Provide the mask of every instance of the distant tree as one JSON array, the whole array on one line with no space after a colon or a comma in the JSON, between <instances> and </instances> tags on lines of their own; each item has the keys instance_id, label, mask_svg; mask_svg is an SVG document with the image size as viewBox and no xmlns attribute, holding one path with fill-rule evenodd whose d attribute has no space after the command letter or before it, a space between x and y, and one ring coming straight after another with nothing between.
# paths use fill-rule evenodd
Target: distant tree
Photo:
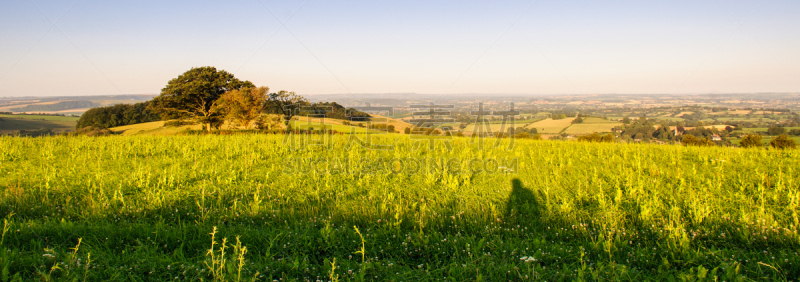
<instances>
[{"instance_id":1,"label":"distant tree","mask_svg":"<svg viewBox=\"0 0 800 282\"><path fill-rule=\"evenodd\" d=\"M371 116L368 114L357 110L353 108L347 109L343 106L335 102L318 102L306 106L301 103L299 104L302 106L301 110L297 112L298 115L305 116L310 115L323 116L327 118L339 119L366 120Z\"/></svg>"},{"instance_id":2,"label":"distant tree","mask_svg":"<svg viewBox=\"0 0 800 282\"><path fill-rule=\"evenodd\" d=\"M734 129L734 128L730 126L726 126L725 129L728 133L731 133Z\"/></svg>"},{"instance_id":3,"label":"distant tree","mask_svg":"<svg viewBox=\"0 0 800 282\"><path fill-rule=\"evenodd\" d=\"M755 134L749 134L744 136L739 144L739 146L743 147L744 148L758 148L762 147L762 139L761 135Z\"/></svg>"},{"instance_id":4,"label":"distant tree","mask_svg":"<svg viewBox=\"0 0 800 282\"><path fill-rule=\"evenodd\" d=\"M108 128L125 125L156 121L160 118L148 109L149 101L135 104L119 104L111 106L92 108L82 114L76 125L76 129L82 129L86 127Z\"/></svg>"},{"instance_id":5,"label":"distant tree","mask_svg":"<svg viewBox=\"0 0 800 282\"><path fill-rule=\"evenodd\" d=\"M412 131L410 127L406 127L404 130L404 134L411 134L411 130Z\"/></svg>"},{"instance_id":6,"label":"distant tree","mask_svg":"<svg viewBox=\"0 0 800 282\"><path fill-rule=\"evenodd\" d=\"M516 138L524 139L529 138L532 136L529 133L525 132L520 132L513 136Z\"/></svg>"},{"instance_id":7,"label":"distant tree","mask_svg":"<svg viewBox=\"0 0 800 282\"><path fill-rule=\"evenodd\" d=\"M261 113L254 121L256 128L264 130L270 130L282 128L281 124L282 118L280 115L272 114L267 114Z\"/></svg>"},{"instance_id":8,"label":"distant tree","mask_svg":"<svg viewBox=\"0 0 800 282\"><path fill-rule=\"evenodd\" d=\"M162 118L177 117L192 118L204 124L206 130L211 131L212 125L220 124L221 116L219 112L220 108L215 106L222 95L228 91L241 89L247 87L255 87L250 81L241 81L228 72L211 67L198 67L193 68L168 82L167 86L162 89L160 95L153 99L152 109L162 114Z\"/></svg>"},{"instance_id":9,"label":"distant tree","mask_svg":"<svg viewBox=\"0 0 800 282\"><path fill-rule=\"evenodd\" d=\"M631 119L628 117L624 117L622 120L623 124L629 124L631 123Z\"/></svg>"},{"instance_id":10,"label":"distant tree","mask_svg":"<svg viewBox=\"0 0 800 282\"><path fill-rule=\"evenodd\" d=\"M582 117L580 115L578 116L570 123L575 124L582 123L584 121Z\"/></svg>"},{"instance_id":11,"label":"distant tree","mask_svg":"<svg viewBox=\"0 0 800 282\"><path fill-rule=\"evenodd\" d=\"M789 138L786 134L782 134L777 137L773 138L769 143L772 148L777 149L793 149L797 148L797 144L794 140Z\"/></svg>"},{"instance_id":12,"label":"distant tree","mask_svg":"<svg viewBox=\"0 0 800 282\"><path fill-rule=\"evenodd\" d=\"M231 90L223 94L215 105L216 111L224 115L226 119L248 129L251 123L260 116L267 100L268 87L260 87L256 88L244 87L246 88Z\"/></svg>"},{"instance_id":13,"label":"distant tree","mask_svg":"<svg viewBox=\"0 0 800 282\"><path fill-rule=\"evenodd\" d=\"M776 136L781 135L786 133L786 132L785 128L781 127L769 127L767 131L768 135L772 136Z\"/></svg>"},{"instance_id":14,"label":"distant tree","mask_svg":"<svg viewBox=\"0 0 800 282\"><path fill-rule=\"evenodd\" d=\"M591 142L613 142L615 139L614 135L609 133L604 135L600 135L599 133L591 133L593 134L579 136L577 139L578 141Z\"/></svg>"},{"instance_id":15,"label":"distant tree","mask_svg":"<svg viewBox=\"0 0 800 282\"><path fill-rule=\"evenodd\" d=\"M799 136L800 136L800 129L791 129L789 132L790 135Z\"/></svg>"},{"instance_id":16,"label":"distant tree","mask_svg":"<svg viewBox=\"0 0 800 282\"><path fill-rule=\"evenodd\" d=\"M276 93L270 93L267 100L266 107L266 112L274 114L282 114L286 123L289 124L291 117L298 113L298 109L301 107L310 105L307 99L291 91L282 90Z\"/></svg>"},{"instance_id":17,"label":"distant tree","mask_svg":"<svg viewBox=\"0 0 800 282\"><path fill-rule=\"evenodd\" d=\"M395 127L395 125L388 125L387 127L387 131L390 133L394 133L396 132Z\"/></svg>"},{"instance_id":18,"label":"distant tree","mask_svg":"<svg viewBox=\"0 0 800 282\"><path fill-rule=\"evenodd\" d=\"M685 134L681 140L681 144L685 146L713 146L717 145L708 138L702 139L704 138L698 138L693 135L689 134Z\"/></svg>"},{"instance_id":19,"label":"distant tree","mask_svg":"<svg viewBox=\"0 0 800 282\"><path fill-rule=\"evenodd\" d=\"M540 134L533 134L530 138L530 139L535 140L542 140L542 138Z\"/></svg>"}]
</instances>

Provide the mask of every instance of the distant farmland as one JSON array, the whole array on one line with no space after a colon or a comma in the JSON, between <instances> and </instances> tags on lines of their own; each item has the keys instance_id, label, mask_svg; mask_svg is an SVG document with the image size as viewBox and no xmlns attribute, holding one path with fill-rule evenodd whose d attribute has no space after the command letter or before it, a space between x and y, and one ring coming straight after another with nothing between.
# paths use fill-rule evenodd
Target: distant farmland
<instances>
[{"instance_id":1,"label":"distant farmland","mask_svg":"<svg viewBox=\"0 0 800 282\"><path fill-rule=\"evenodd\" d=\"M49 129L57 133L69 132L74 131L78 118L76 117L55 116L43 115L16 115L0 114L0 134L12 134L17 132L20 130L34 130Z\"/></svg>"},{"instance_id":2,"label":"distant farmland","mask_svg":"<svg viewBox=\"0 0 800 282\"><path fill-rule=\"evenodd\" d=\"M575 118L573 117L569 117L562 119L554 120L550 118L535 122L524 127L527 128L537 128L538 133L547 134L557 134L562 132L566 128L570 126Z\"/></svg>"}]
</instances>

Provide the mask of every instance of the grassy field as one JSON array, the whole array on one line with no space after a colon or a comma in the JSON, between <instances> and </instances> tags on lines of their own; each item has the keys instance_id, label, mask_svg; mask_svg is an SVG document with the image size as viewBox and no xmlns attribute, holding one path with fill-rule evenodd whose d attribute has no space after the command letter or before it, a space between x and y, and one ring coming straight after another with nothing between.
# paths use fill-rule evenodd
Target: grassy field
<instances>
[{"instance_id":1,"label":"grassy field","mask_svg":"<svg viewBox=\"0 0 800 282\"><path fill-rule=\"evenodd\" d=\"M0 114L0 118L8 118L21 119L32 120L55 121L61 121L78 122L79 117L58 116L46 115L35 115L17 114L13 115L5 114Z\"/></svg>"},{"instance_id":2,"label":"grassy field","mask_svg":"<svg viewBox=\"0 0 800 282\"><path fill-rule=\"evenodd\" d=\"M114 280L185 281L236 280L281 281L378 280L401 281L655 280L793 280L800 275L798 223L800 151L786 151L516 140L512 151L505 146L481 148L466 138L455 138L453 149L412 149L413 142L403 135L377 136L379 143L396 145L392 150L370 150L357 146L346 147L348 136L333 136L329 147L289 147L283 135L136 136L23 138L0 137L0 214L4 219L0 249L0 272L2 280ZM432 164L413 170L412 161L430 159Z\"/></svg>"},{"instance_id":3,"label":"grassy field","mask_svg":"<svg viewBox=\"0 0 800 282\"><path fill-rule=\"evenodd\" d=\"M537 128L538 133L547 134L557 134L562 132L566 128L570 126L575 118L573 117L570 117L562 119L554 120L550 118L545 119L540 121L529 124L524 128Z\"/></svg>"},{"instance_id":4,"label":"grassy field","mask_svg":"<svg viewBox=\"0 0 800 282\"><path fill-rule=\"evenodd\" d=\"M503 125L504 124L494 123L487 123L483 125L472 123L467 125L462 131L466 134L471 134L476 131L476 124L478 127L477 129L480 129L480 126L486 126L482 130L486 131L486 127L487 127L491 128L491 132L493 133L502 132L508 132L508 130L511 126L510 122ZM519 127L523 125L515 122L515 127Z\"/></svg>"},{"instance_id":5,"label":"grassy field","mask_svg":"<svg viewBox=\"0 0 800 282\"><path fill-rule=\"evenodd\" d=\"M760 132L765 133L768 131L768 128L742 128L742 131L748 133ZM790 130L795 129L800 129L800 127L784 127L787 132Z\"/></svg>"},{"instance_id":6,"label":"grassy field","mask_svg":"<svg viewBox=\"0 0 800 282\"><path fill-rule=\"evenodd\" d=\"M165 121L156 121L156 122L152 122L128 125L115 127L108 129L113 132L124 136L139 135L171 135L190 130L202 130L202 125L200 124L177 126L164 127Z\"/></svg>"},{"instance_id":7,"label":"grassy field","mask_svg":"<svg viewBox=\"0 0 800 282\"><path fill-rule=\"evenodd\" d=\"M606 132L610 132L614 127L623 125L622 123L598 118L589 117L584 119L582 123L570 125L564 132L568 134L589 134L597 132L600 133Z\"/></svg>"},{"instance_id":8,"label":"grassy field","mask_svg":"<svg viewBox=\"0 0 800 282\"><path fill-rule=\"evenodd\" d=\"M78 118L76 117L53 116L43 115L16 115L0 114L0 134L13 134L20 130L28 130L51 129L52 131L57 133L74 131Z\"/></svg>"}]
</instances>

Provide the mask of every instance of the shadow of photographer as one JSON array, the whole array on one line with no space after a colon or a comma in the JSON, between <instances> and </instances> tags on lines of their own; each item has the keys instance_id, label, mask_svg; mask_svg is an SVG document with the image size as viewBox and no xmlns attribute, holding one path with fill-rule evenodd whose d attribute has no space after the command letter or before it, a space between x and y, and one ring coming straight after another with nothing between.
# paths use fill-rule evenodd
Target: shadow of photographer
<instances>
[{"instance_id":1,"label":"shadow of photographer","mask_svg":"<svg viewBox=\"0 0 800 282\"><path fill-rule=\"evenodd\" d=\"M542 207L540 201L541 196L529 189L524 187L520 179L515 178L511 182L512 186L512 190L509 196L506 204L504 216L506 222L513 222L529 224L540 223L542 214L541 209Z\"/></svg>"}]
</instances>

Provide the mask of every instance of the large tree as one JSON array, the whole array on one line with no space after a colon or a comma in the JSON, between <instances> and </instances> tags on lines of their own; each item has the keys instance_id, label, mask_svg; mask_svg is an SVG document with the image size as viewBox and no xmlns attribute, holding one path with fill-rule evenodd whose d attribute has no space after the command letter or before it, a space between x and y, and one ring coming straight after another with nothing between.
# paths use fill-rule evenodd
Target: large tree
<instances>
[{"instance_id":1,"label":"large tree","mask_svg":"<svg viewBox=\"0 0 800 282\"><path fill-rule=\"evenodd\" d=\"M188 118L195 119L205 125L206 130L211 130L212 123L218 123L221 115L220 108L215 106L223 94L229 91L248 87L255 88L254 84L249 81L242 81L236 78L232 74L222 70L218 70L214 67L198 67L193 68L168 82L167 86L162 89L160 95L153 100L153 108L164 117L175 118Z\"/></svg>"},{"instance_id":2,"label":"large tree","mask_svg":"<svg viewBox=\"0 0 800 282\"><path fill-rule=\"evenodd\" d=\"M786 134L782 134L777 137L771 140L769 144L775 149L793 149L797 148L797 144L794 140L789 138Z\"/></svg>"},{"instance_id":3,"label":"large tree","mask_svg":"<svg viewBox=\"0 0 800 282\"><path fill-rule=\"evenodd\" d=\"M740 147L747 148L758 148L762 147L762 138L760 135L756 134L748 134L742 138L741 142L739 143Z\"/></svg>"},{"instance_id":4,"label":"large tree","mask_svg":"<svg viewBox=\"0 0 800 282\"><path fill-rule=\"evenodd\" d=\"M269 88L265 87L251 88L247 87L240 90L232 90L227 92L220 97L219 102L214 106L219 108L219 112L224 113L227 119L247 129L249 128L251 123L259 118L266 104Z\"/></svg>"}]
</instances>

